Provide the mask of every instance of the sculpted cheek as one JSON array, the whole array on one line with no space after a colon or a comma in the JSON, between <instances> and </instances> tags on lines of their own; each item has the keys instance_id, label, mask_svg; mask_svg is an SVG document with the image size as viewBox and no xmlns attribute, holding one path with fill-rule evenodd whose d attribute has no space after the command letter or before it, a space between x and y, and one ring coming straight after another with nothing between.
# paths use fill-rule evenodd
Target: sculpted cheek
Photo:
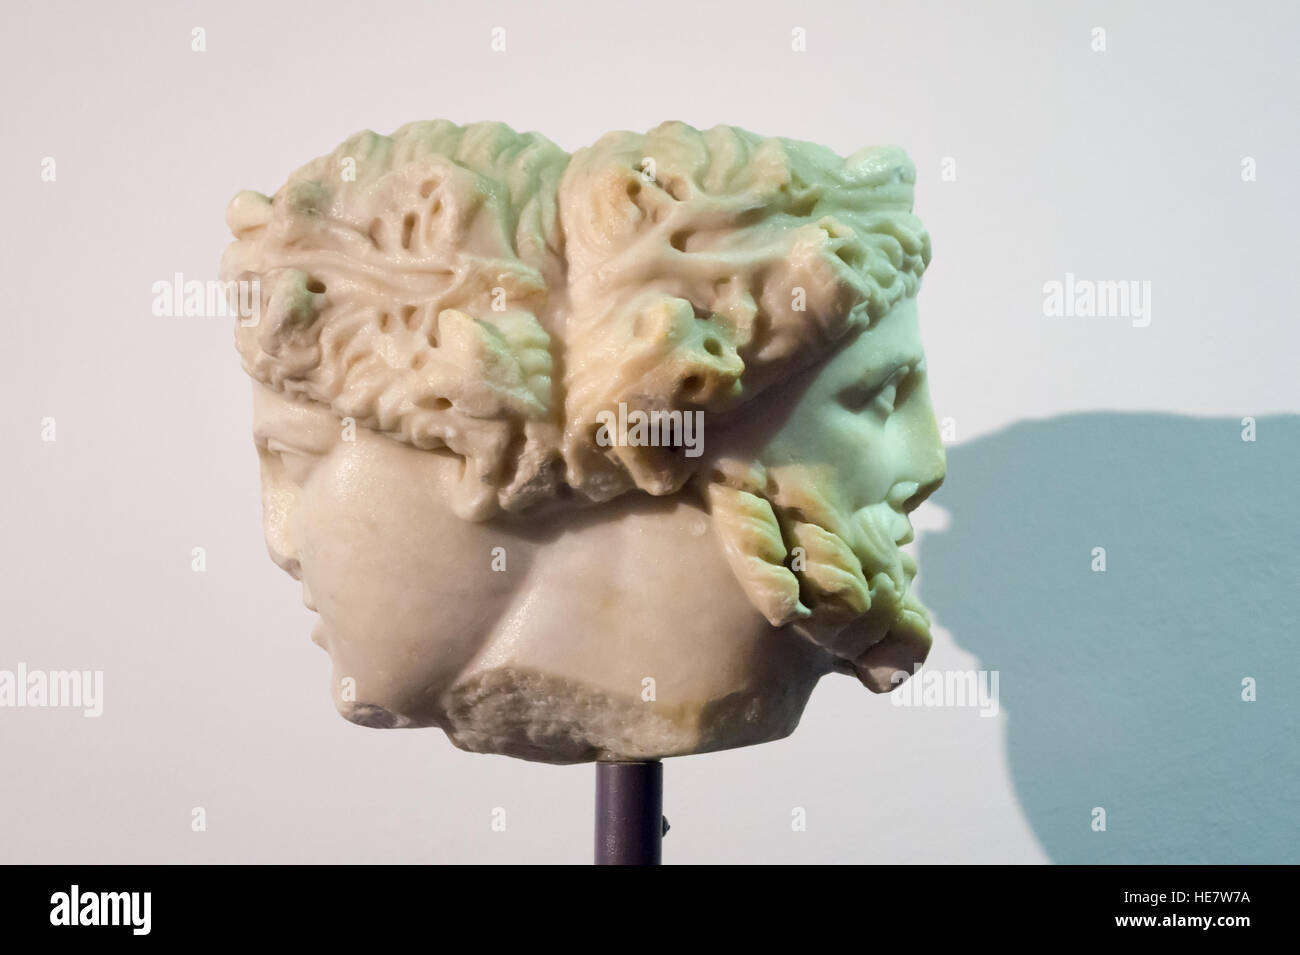
<instances>
[{"instance_id":1,"label":"sculpted cheek","mask_svg":"<svg viewBox=\"0 0 1300 955\"><path fill-rule=\"evenodd\" d=\"M490 527L459 519L439 493L443 467L454 468L455 460L437 461L436 456L369 435L351 447L341 448L320 464L301 496L297 522L303 573L324 622L324 637L339 676L355 679L356 701L367 705L355 713L387 710L414 720L481 648L528 564L524 546ZM506 554L493 570L494 547Z\"/></svg>"}]
</instances>

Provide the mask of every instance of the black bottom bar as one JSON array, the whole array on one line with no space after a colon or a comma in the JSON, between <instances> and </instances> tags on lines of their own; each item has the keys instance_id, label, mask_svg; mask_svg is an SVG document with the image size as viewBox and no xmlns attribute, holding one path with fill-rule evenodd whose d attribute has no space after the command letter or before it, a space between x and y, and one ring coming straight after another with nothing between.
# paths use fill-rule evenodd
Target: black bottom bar
<instances>
[{"instance_id":1,"label":"black bottom bar","mask_svg":"<svg viewBox=\"0 0 1300 955\"><path fill-rule=\"evenodd\" d=\"M374 947L374 925L428 932L431 878L405 866L390 871L357 857L341 883L338 865L250 866L31 866L4 868L9 881L0 890L0 923L5 952L65 951L70 945L91 952L115 950L114 935L134 946L140 936L157 937L169 951L189 950L194 939L219 939L230 952L247 950L249 937L271 923L292 931L294 939L337 952L341 941L361 952ZM1013 948L1053 951L1061 938L1103 941L1102 952L1120 952L1111 938L1134 934L1123 950L1190 951L1182 939L1209 936L1216 951L1265 950L1264 942L1296 927L1294 866L1000 866L981 871L972 866L894 866L862 878L888 882L897 899L929 899L930 909L899 909L895 936L942 940L954 951L984 936L1024 943ZM470 866L455 875L458 893L453 914L465 924L491 926L495 936L526 944L536 939L537 927L554 925L563 881L543 876L551 892L537 892L538 876L524 871L514 875ZM599 931L630 910L627 887L612 880L581 886L581 908ZM729 938L764 940L771 918L728 922ZM659 923L670 904L642 893L637 925ZM780 836L755 835L777 863L781 860ZM61 945L20 946L13 942L47 937ZM1287 835L1278 833L1277 856L1288 856ZM437 862L434 845L409 849ZM4 822L0 819L0 867L5 864ZM789 832L789 823L773 815L773 831ZM742 875L730 877L738 885L765 886ZM503 893L509 893L510 913L502 916ZM94 893L101 900L88 911L86 898ZM695 859L713 855L693 846ZM102 900L107 892L117 897L111 905ZM50 852L79 851L55 845ZM334 907L323 916L322 899Z\"/></svg>"},{"instance_id":2,"label":"black bottom bar","mask_svg":"<svg viewBox=\"0 0 1300 955\"><path fill-rule=\"evenodd\" d=\"M642 762L597 762L596 769L595 865L660 865L663 828L662 801L662 763L658 761Z\"/></svg>"}]
</instances>

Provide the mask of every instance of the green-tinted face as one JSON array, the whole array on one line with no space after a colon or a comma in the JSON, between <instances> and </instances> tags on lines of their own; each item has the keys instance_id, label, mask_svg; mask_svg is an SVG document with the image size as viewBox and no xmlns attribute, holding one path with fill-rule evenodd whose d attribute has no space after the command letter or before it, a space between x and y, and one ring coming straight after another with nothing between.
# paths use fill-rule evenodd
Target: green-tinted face
<instances>
[{"instance_id":1,"label":"green-tinted face","mask_svg":"<svg viewBox=\"0 0 1300 955\"><path fill-rule=\"evenodd\" d=\"M887 501L903 515L912 510L936 489L945 475L945 454L931 402L915 301L906 300L789 390L796 398L761 457L771 467L795 466L824 475L827 493L833 495L842 507L852 510Z\"/></svg>"},{"instance_id":2,"label":"green-tinted face","mask_svg":"<svg viewBox=\"0 0 1300 955\"><path fill-rule=\"evenodd\" d=\"M875 326L861 332L826 361L792 380L775 394L756 403L755 411L714 449L739 461L760 463L766 485L755 493L767 501L780 527L781 546L788 552L784 563L798 580L799 602L809 614L794 623L845 660L854 660L888 635L912 647L900 656L919 662L929 645L928 621L909 589L917 568L912 557L899 549L913 538L908 515L938 487L945 475L945 456L929 394L915 302L909 299L890 311ZM746 522L721 522L740 553L752 547ZM767 615L781 617L788 604L772 603Z\"/></svg>"}]
</instances>

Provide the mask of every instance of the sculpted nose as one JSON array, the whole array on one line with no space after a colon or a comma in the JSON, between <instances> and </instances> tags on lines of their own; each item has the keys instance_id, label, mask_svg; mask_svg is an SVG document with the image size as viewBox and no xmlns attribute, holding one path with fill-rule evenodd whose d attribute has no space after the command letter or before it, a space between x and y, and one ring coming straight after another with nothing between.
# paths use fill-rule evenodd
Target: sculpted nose
<instances>
[{"instance_id":1,"label":"sculpted nose","mask_svg":"<svg viewBox=\"0 0 1300 955\"><path fill-rule=\"evenodd\" d=\"M891 502L906 512L913 510L926 500L941 484L946 474L946 453L926 383L922 381L904 413L902 422L902 453L898 461L897 483L891 493ZM899 496L896 502L892 500L896 492Z\"/></svg>"},{"instance_id":2,"label":"sculpted nose","mask_svg":"<svg viewBox=\"0 0 1300 955\"><path fill-rule=\"evenodd\" d=\"M269 519L264 521L267 549L270 556L275 563L294 578L301 580L301 565L296 552L296 547L288 533L284 522Z\"/></svg>"},{"instance_id":3,"label":"sculpted nose","mask_svg":"<svg viewBox=\"0 0 1300 955\"><path fill-rule=\"evenodd\" d=\"M922 504L941 484L946 473L946 453L936 427L932 426L913 436L896 460L896 479L887 494L886 500L893 509L902 513L909 513Z\"/></svg>"},{"instance_id":4,"label":"sculpted nose","mask_svg":"<svg viewBox=\"0 0 1300 955\"><path fill-rule=\"evenodd\" d=\"M932 495L941 484L946 474L946 452L936 433L934 443L921 455L916 463L918 479L911 482L914 489L902 502L902 509L907 512L912 511Z\"/></svg>"},{"instance_id":5,"label":"sculpted nose","mask_svg":"<svg viewBox=\"0 0 1300 955\"><path fill-rule=\"evenodd\" d=\"M914 470L921 479L901 480L894 484L887 496L887 502L895 510L905 513L911 512L928 498L941 484L946 472L946 455L941 444L934 446L938 453L930 453Z\"/></svg>"}]
</instances>

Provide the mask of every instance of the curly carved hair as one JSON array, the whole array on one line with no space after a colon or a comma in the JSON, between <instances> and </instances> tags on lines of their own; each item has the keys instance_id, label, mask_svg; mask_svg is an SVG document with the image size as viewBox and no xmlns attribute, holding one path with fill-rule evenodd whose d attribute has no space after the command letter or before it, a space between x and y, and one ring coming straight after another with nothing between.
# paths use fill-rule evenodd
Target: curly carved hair
<instances>
[{"instance_id":1,"label":"curly carved hair","mask_svg":"<svg viewBox=\"0 0 1300 955\"><path fill-rule=\"evenodd\" d=\"M447 448L464 458L465 470L454 508L469 520L569 496L600 502L635 488L659 495L678 491L703 464L670 447L603 447L594 438L598 414L616 409L709 412L723 422L765 388L827 356L852 329L872 323L916 289L930 258L929 236L911 210L915 169L900 149L872 148L843 159L824 147L719 126L707 131L667 122L644 134L612 133L571 156L543 137L490 122L461 127L440 121L409 124L388 137L364 131L294 173L272 198L246 191L232 199L226 218L236 238L222 258L222 280L259 279L263 296L260 322L235 332L246 372L272 389L327 405L339 415L421 449Z\"/></svg>"}]
</instances>

